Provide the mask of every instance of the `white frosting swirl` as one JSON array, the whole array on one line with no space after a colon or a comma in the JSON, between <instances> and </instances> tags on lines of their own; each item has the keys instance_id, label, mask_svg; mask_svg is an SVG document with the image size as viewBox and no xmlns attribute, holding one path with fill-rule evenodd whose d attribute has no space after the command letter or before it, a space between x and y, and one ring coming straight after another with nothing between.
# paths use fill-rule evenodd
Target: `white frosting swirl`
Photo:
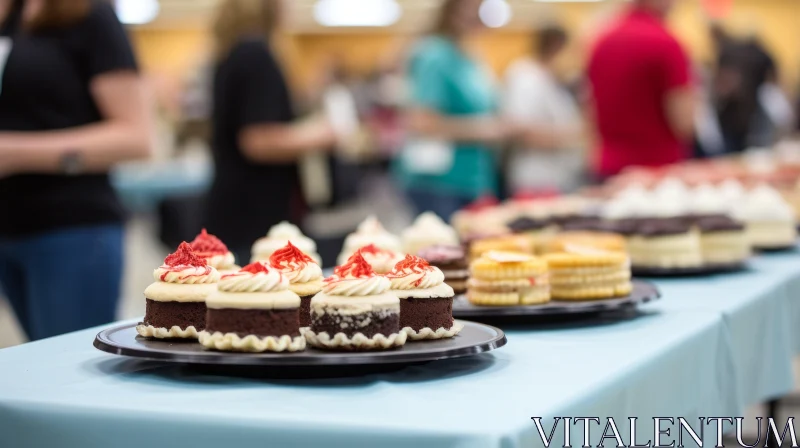
<instances>
[{"instance_id":1,"label":"white frosting swirl","mask_svg":"<svg viewBox=\"0 0 800 448\"><path fill-rule=\"evenodd\" d=\"M406 268L399 272L392 272L389 276L391 283L391 289L396 290L426 289L436 287L444 282L444 275L441 270L432 266L421 269Z\"/></svg>"},{"instance_id":2,"label":"white frosting swirl","mask_svg":"<svg viewBox=\"0 0 800 448\"><path fill-rule=\"evenodd\" d=\"M208 265L213 267L216 269L225 269L229 268L235 264L235 258L232 252L228 251L227 253L223 254L219 254L208 257L204 257Z\"/></svg>"},{"instance_id":3,"label":"white frosting swirl","mask_svg":"<svg viewBox=\"0 0 800 448\"><path fill-rule=\"evenodd\" d=\"M290 242L299 249L305 253L310 255L315 253L317 249L316 243L310 238L302 234L298 227L288 222L284 221L270 228L267 236L256 241L252 248L252 252L254 259L266 259L274 252L284 247Z\"/></svg>"},{"instance_id":4,"label":"white frosting swirl","mask_svg":"<svg viewBox=\"0 0 800 448\"><path fill-rule=\"evenodd\" d=\"M363 222L358 227L357 231L347 236L345 240L342 252L339 258L345 260L359 249L365 246L372 244L381 249L397 252L402 252L402 245L398 237L386 231L378 220L374 216L370 216Z\"/></svg>"},{"instance_id":5,"label":"white frosting swirl","mask_svg":"<svg viewBox=\"0 0 800 448\"><path fill-rule=\"evenodd\" d=\"M271 269L267 272L263 272L253 273L245 271L240 271L236 273L224 276L220 281L218 287L219 291L228 292L276 292L288 290L289 284L289 279L281 274L277 269Z\"/></svg>"},{"instance_id":6,"label":"white frosting swirl","mask_svg":"<svg viewBox=\"0 0 800 448\"><path fill-rule=\"evenodd\" d=\"M220 273L214 268L209 266L203 267L185 265L173 266L163 265L154 270L154 280L161 282L180 284L204 284L217 283L220 279Z\"/></svg>"},{"instance_id":7,"label":"white frosting swirl","mask_svg":"<svg viewBox=\"0 0 800 448\"><path fill-rule=\"evenodd\" d=\"M766 185L761 185L748 193L738 207L734 211L735 217L740 220L747 222L770 221L792 221L795 219L793 209L776 190Z\"/></svg>"},{"instance_id":8,"label":"white frosting swirl","mask_svg":"<svg viewBox=\"0 0 800 448\"><path fill-rule=\"evenodd\" d=\"M377 275L369 277L348 277L342 278L334 276L326 280L322 290L329 295L342 296L369 296L382 294L390 288L391 284L390 280L383 276Z\"/></svg>"},{"instance_id":9,"label":"white frosting swirl","mask_svg":"<svg viewBox=\"0 0 800 448\"><path fill-rule=\"evenodd\" d=\"M282 274L287 277L290 283L294 284L303 283L307 283L318 280L322 278L322 271L319 265L314 262L306 262L304 263L291 263L288 265L280 267Z\"/></svg>"},{"instance_id":10,"label":"white frosting swirl","mask_svg":"<svg viewBox=\"0 0 800 448\"><path fill-rule=\"evenodd\" d=\"M419 250L429 246L440 244L443 245L455 245L459 244L459 238L454 228L448 225L433 212L425 212L419 216L411 226L404 230L402 236L404 247L406 253L417 254Z\"/></svg>"}]
</instances>

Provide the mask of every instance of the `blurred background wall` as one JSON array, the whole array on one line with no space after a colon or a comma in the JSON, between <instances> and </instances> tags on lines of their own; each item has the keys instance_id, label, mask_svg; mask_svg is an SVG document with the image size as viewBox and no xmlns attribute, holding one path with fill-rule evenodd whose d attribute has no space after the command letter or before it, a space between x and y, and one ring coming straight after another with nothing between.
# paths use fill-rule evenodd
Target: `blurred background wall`
<instances>
[{"instance_id":1,"label":"blurred background wall","mask_svg":"<svg viewBox=\"0 0 800 448\"><path fill-rule=\"evenodd\" d=\"M336 57L352 74L365 74L376 68L377 63L401 57L403 47L417 35L425 30L438 2L434 0L398 0L403 14L395 24L385 27L325 27L315 21L313 9L316 0L295 0L290 15L289 32L282 47L290 69L291 82L300 88L312 86L331 57ZM796 49L800 38L800 2L793 0L680 0L669 22L696 62L702 64L711 63L711 42L707 27L712 20L720 21L731 33L739 36L757 35L774 55L780 69L780 81L787 93L797 93L800 82L800 52ZM162 0L158 17L150 23L132 27L131 32L141 63L157 82L162 99L169 102L170 95L175 96L189 74L204 61L209 47L207 25L216 5L215 0ZM529 30L549 22L558 22L567 28L576 39L572 42L566 64L570 71L577 74L583 62L590 36L600 24L625 2L612 0L572 2L566 1L509 0L512 16L507 24L480 37L477 44L492 67L498 75L516 58L526 54L532 43Z\"/></svg>"}]
</instances>

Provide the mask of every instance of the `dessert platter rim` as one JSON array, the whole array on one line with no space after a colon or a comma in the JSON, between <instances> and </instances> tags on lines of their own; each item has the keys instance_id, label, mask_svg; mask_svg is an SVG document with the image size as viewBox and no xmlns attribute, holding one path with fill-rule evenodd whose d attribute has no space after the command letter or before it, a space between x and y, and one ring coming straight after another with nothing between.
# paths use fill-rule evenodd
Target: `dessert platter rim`
<instances>
[{"instance_id":1,"label":"dessert platter rim","mask_svg":"<svg viewBox=\"0 0 800 448\"><path fill-rule=\"evenodd\" d=\"M409 341L403 346L392 350L354 351L325 351L306 346L305 351L290 353L243 353L206 350L196 341L168 340L153 340L136 335L136 323L117 324L104 329L96 335L93 344L98 350L120 356L145 360L197 365L237 366L283 368L307 368L323 366L351 365L415 364L438 360L471 356L490 351L506 345L507 339L504 331L491 325L455 319L464 326L457 337L427 341Z\"/></svg>"}]
</instances>

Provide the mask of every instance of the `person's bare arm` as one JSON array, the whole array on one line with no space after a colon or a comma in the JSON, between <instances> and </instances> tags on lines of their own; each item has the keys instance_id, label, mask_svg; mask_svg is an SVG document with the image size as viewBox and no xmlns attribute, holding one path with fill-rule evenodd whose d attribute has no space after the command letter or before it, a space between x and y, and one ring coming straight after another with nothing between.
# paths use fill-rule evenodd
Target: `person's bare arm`
<instances>
[{"instance_id":1,"label":"person's bare arm","mask_svg":"<svg viewBox=\"0 0 800 448\"><path fill-rule=\"evenodd\" d=\"M253 163L278 163L296 160L304 154L328 148L336 142L336 136L332 127L326 119L319 118L304 122L289 124L266 123L247 126L238 133L239 145L244 156Z\"/></svg>"},{"instance_id":2,"label":"person's bare arm","mask_svg":"<svg viewBox=\"0 0 800 448\"><path fill-rule=\"evenodd\" d=\"M496 143L506 138L508 133L507 128L500 120L494 117L459 117L445 116L427 108L414 108L406 111L406 119L408 127L414 133L434 138L439 138L450 141L463 142Z\"/></svg>"},{"instance_id":3,"label":"person's bare arm","mask_svg":"<svg viewBox=\"0 0 800 448\"><path fill-rule=\"evenodd\" d=\"M673 89L666 94L665 101L665 110L667 119L671 129L676 136L683 140L689 140L694 137L695 97L693 89L689 86L679 88Z\"/></svg>"},{"instance_id":4,"label":"person's bare arm","mask_svg":"<svg viewBox=\"0 0 800 448\"><path fill-rule=\"evenodd\" d=\"M104 172L118 162L149 157L151 153L153 134L150 97L140 76L134 72L118 71L99 75L92 79L90 86L91 93L104 120L99 122L69 129L37 132L0 132L0 174L25 173L58 173L61 168L60 163L65 153L78 153L82 156L83 168L88 172Z\"/></svg>"}]
</instances>

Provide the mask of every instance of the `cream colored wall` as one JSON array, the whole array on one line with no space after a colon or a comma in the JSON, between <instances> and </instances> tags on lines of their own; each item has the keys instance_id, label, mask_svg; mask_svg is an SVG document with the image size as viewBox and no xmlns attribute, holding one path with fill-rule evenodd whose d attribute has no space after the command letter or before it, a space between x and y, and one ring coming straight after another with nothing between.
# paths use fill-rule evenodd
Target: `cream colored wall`
<instances>
[{"instance_id":1,"label":"cream colored wall","mask_svg":"<svg viewBox=\"0 0 800 448\"><path fill-rule=\"evenodd\" d=\"M354 71L365 72L373 68L377 63L399 55L413 36L392 34L385 32L366 32L340 33L291 36L288 41L290 75L295 84L307 85L316 81L322 68L330 57L339 57ZM737 33L756 32L773 53L779 64L784 85L794 90L800 82L800 0L735 0L731 14L722 22ZM180 84L180 80L204 59L210 47L206 33L201 29L166 30L141 28L131 32L142 66L157 77L166 90L171 90ZM580 68L590 38L608 17L612 16L618 6L593 3L552 4L552 15L576 36L569 50L568 64L574 71ZM710 60L711 50L707 29L707 20L698 0L678 0L678 4L669 22L696 61ZM529 33L520 31L502 30L485 34L478 41L484 55L494 69L499 73L515 58L527 53L530 46Z\"/></svg>"}]
</instances>

